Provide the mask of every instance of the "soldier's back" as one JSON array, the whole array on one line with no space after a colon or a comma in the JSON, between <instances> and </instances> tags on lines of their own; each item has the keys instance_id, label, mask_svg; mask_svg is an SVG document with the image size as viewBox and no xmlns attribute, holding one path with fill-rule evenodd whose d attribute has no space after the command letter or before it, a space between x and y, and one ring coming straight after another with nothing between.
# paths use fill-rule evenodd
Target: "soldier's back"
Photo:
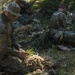
<instances>
[{"instance_id":1,"label":"soldier's back","mask_svg":"<svg viewBox=\"0 0 75 75\"><path fill-rule=\"evenodd\" d=\"M51 17L50 22L50 28L57 29L64 28L63 21L62 22L63 16L67 16L62 12L58 11L56 13L55 11Z\"/></svg>"}]
</instances>

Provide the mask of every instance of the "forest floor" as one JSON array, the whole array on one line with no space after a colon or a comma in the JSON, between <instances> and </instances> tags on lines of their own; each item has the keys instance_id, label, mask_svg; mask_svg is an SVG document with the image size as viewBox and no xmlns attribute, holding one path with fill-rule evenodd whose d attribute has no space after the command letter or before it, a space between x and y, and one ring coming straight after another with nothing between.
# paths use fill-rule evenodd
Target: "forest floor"
<instances>
[{"instance_id":1,"label":"forest floor","mask_svg":"<svg viewBox=\"0 0 75 75\"><path fill-rule=\"evenodd\" d=\"M65 50L65 51L57 49L54 45L53 48L46 49L40 50L40 51L39 55L46 56L47 56L56 61L58 63L54 66L56 66L54 69L56 73L57 74L53 74L54 75L75 75L75 50L72 50L68 51L70 50ZM35 52L36 52L36 51L35 50ZM33 74L32 73L32 75L33 75ZM40 74L39 73L39 75L40 75ZM52 74L51 74L51 75L52 75Z\"/></svg>"},{"instance_id":2,"label":"forest floor","mask_svg":"<svg viewBox=\"0 0 75 75\"><path fill-rule=\"evenodd\" d=\"M43 54L47 55L51 57L55 60L59 62L58 66L59 64L60 66L56 68L56 75L75 75L75 51L62 51L55 48L51 49L48 49L40 53L45 53Z\"/></svg>"}]
</instances>

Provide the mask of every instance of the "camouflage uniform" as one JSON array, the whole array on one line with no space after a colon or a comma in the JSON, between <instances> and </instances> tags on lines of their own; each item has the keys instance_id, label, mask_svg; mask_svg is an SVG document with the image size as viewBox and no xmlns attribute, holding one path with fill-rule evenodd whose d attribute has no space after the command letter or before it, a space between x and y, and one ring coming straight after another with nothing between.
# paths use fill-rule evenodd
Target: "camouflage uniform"
<instances>
[{"instance_id":1,"label":"camouflage uniform","mask_svg":"<svg viewBox=\"0 0 75 75\"><path fill-rule=\"evenodd\" d=\"M51 36L56 44L64 43L62 44L67 43L71 45L74 45L75 43L75 32L73 31L65 31L53 29L48 33L52 35Z\"/></svg>"},{"instance_id":2,"label":"camouflage uniform","mask_svg":"<svg viewBox=\"0 0 75 75\"><path fill-rule=\"evenodd\" d=\"M20 16L17 20L20 24L25 25L29 24L33 22L33 18L31 16L25 15L21 15L23 16Z\"/></svg>"},{"instance_id":3,"label":"camouflage uniform","mask_svg":"<svg viewBox=\"0 0 75 75\"><path fill-rule=\"evenodd\" d=\"M17 19L17 20L20 24L25 25L31 23L32 20L31 19L28 13L28 10L27 9L29 8L29 4L24 0L16 0L15 2L19 5L21 9L20 12L21 16L18 18ZM21 6L20 3L24 5L25 6ZM19 27L19 26L18 25L18 27Z\"/></svg>"},{"instance_id":4,"label":"camouflage uniform","mask_svg":"<svg viewBox=\"0 0 75 75\"><path fill-rule=\"evenodd\" d=\"M23 62L18 62L20 61L15 58L17 57L13 58L13 56L18 56L18 52L17 49L18 51L21 46L16 42L13 30L13 28L10 22L9 21L9 20L3 12L0 16L0 71L3 71L7 73L9 72L10 74L7 75L10 75L14 73L14 75L24 75L22 74L21 74L20 73L23 73L22 71L24 70L25 72L23 64L20 64ZM12 5L14 4L15 9L18 8L19 10L19 6L18 6L14 3L11 3L8 5L10 9L12 9ZM19 14L16 15L15 13L10 10L6 8L5 11L11 12L12 15L12 12L15 16L19 16ZM19 72L21 72L18 74L15 73ZM7 74L2 74L2 75L6 75ZM14 50L15 47L16 50Z\"/></svg>"},{"instance_id":5,"label":"camouflage uniform","mask_svg":"<svg viewBox=\"0 0 75 75\"><path fill-rule=\"evenodd\" d=\"M68 27L68 25L72 24L71 23L71 19L68 18L65 13L64 13L60 11L56 11L58 12L54 12L50 20L50 28L57 29L62 29Z\"/></svg>"}]
</instances>

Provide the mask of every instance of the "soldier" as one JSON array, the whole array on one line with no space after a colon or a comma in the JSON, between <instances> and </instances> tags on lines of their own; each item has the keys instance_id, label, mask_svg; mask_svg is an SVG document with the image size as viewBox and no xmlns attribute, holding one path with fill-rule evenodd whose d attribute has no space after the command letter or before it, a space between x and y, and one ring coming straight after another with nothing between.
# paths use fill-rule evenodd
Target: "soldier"
<instances>
[{"instance_id":1,"label":"soldier","mask_svg":"<svg viewBox=\"0 0 75 75\"><path fill-rule=\"evenodd\" d=\"M13 28L11 22L19 16L20 16L19 12L20 14L20 8L17 3L13 2L10 2L12 3L8 4L4 11L0 16L0 71L3 70L1 71L6 71L12 74L12 71L16 73L18 72L23 73L22 70L23 72L23 66L15 57L14 59L12 56L18 57L22 59L24 59L26 55L26 53L22 48L16 41L14 35ZM8 60L7 61L8 58L10 59ZM24 74L19 74L22 75ZM11 57L13 58L11 58L9 57ZM7 62L7 66L6 64ZM11 73L10 71L11 69ZM11 67L8 67L9 66Z\"/></svg>"},{"instance_id":2,"label":"soldier","mask_svg":"<svg viewBox=\"0 0 75 75\"><path fill-rule=\"evenodd\" d=\"M27 14L27 10L29 7L29 5L26 1L22 0L16 0L15 2L20 6L21 10L20 9L20 14Z\"/></svg>"},{"instance_id":3,"label":"soldier","mask_svg":"<svg viewBox=\"0 0 75 75\"><path fill-rule=\"evenodd\" d=\"M30 10L29 9L29 3L25 2L27 1L21 0L16 0L15 2L19 5L21 9L20 12L21 16L16 19L14 23L13 21L13 25L15 29L24 25L26 25L32 23L33 20L32 19L30 14L31 14Z\"/></svg>"},{"instance_id":4,"label":"soldier","mask_svg":"<svg viewBox=\"0 0 75 75\"><path fill-rule=\"evenodd\" d=\"M62 29L67 27L67 26L71 24L71 17L70 19L71 15L68 11L68 14L66 16L66 11L67 13L66 9L66 5L63 3L59 5L58 11L54 12L52 16L51 15L50 24L50 28L58 29ZM69 18L68 19L68 17L69 17Z\"/></svg>"}]
</instances>

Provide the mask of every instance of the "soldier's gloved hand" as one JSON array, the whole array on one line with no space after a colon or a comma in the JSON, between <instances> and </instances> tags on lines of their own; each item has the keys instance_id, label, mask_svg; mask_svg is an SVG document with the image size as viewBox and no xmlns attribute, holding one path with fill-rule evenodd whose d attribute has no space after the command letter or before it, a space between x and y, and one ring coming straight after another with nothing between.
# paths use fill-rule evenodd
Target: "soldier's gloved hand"
<instances>
[{"instance_id":1,"label":"soldier's gloved hand","mask_svg":"<svg viewBox=\"0 0 75 75\"><path fill-rule=\"evenodd\" d=\"M19 56L22 60L23 59L29 54L27 53L26 53L21 47L19 50Z\"/></svg>"}]
</instances>

